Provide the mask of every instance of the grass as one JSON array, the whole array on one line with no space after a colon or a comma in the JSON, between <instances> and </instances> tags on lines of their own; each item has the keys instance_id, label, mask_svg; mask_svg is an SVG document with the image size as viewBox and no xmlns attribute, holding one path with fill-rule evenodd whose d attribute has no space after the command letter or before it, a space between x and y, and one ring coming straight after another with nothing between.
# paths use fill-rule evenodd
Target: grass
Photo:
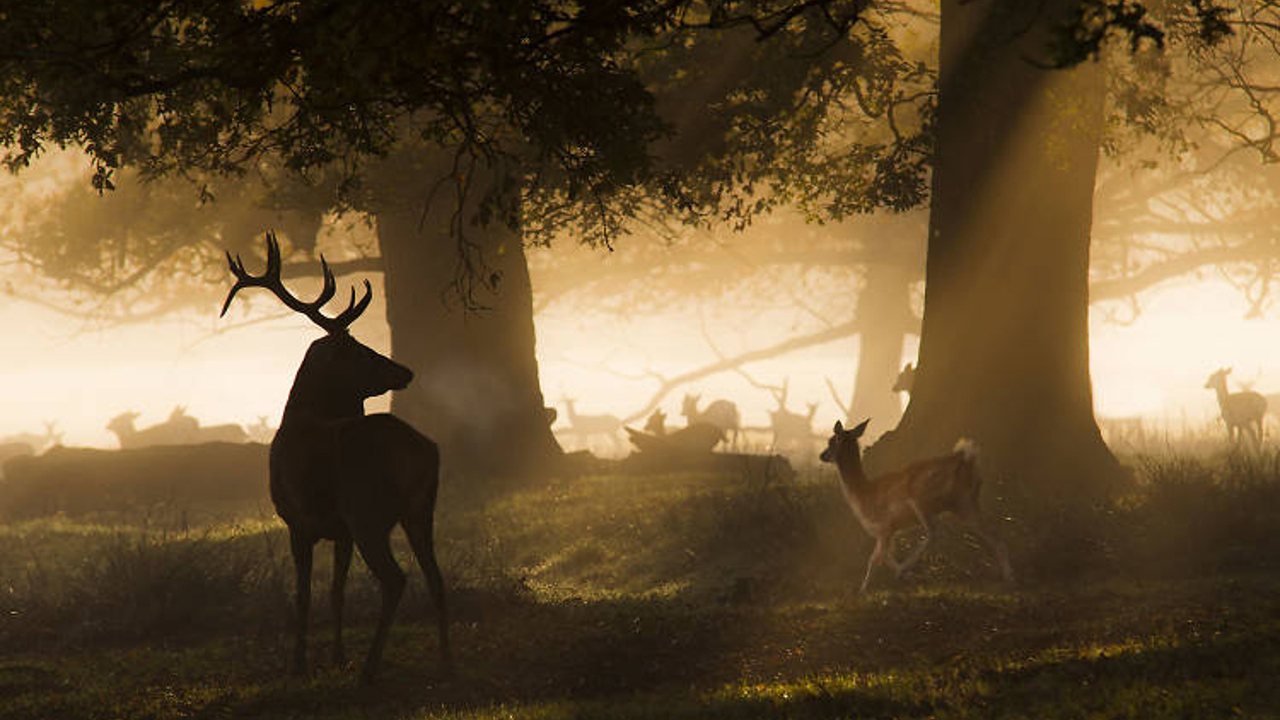
<instances>
[{"instance_id":1,"label":"grass","mask_svg":"<svg viewBox=\"0 0 1280 720\"><path fill-rule=\"evenodd\" d=\"M1014 589L1001 585L986 553L946 525L917 574L901 582L879 576L868 596L851 595L870 549L829 476L810 471L791 483L753 484L703 475L588 477L560 481L471 508L445 495L436 536L452 599L457 675L446 678L435 665L436 639L424 585L415 574L388 643L383 679L373 690L357 687L355 669L331 667L326 595L327 553L318 555L310 676L286 677L292 574L282 527L261 502L187 509L177 505L0 524L0 718L300 717L489 718L879 718L1280 717L1280 462L1264 454L1135 457L1140 482L1132 493L1106 506L1043 507L993 486L991 499L1021 579ZM358 562L348 593L348 651L358 657L367 646L378 602L376 588Z\"/></svg>"}]
</instances>

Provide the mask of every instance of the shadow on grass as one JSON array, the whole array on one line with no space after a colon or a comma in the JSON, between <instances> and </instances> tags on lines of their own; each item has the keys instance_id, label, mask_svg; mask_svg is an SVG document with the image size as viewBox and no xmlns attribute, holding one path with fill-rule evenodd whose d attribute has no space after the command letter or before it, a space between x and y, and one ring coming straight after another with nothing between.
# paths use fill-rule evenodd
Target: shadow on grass
<instances>
[{"instance_id":1,"label":"shadow on grass","mask_svg":"<svg viewBox=\"0 0 1280 720\"><path fill-rule=\"evenodd\" d=\"M1259 581L1224 590L1221 583L1069 595L984 593L962 588L876 595L836 605L778 606L692 603L675 598L539 602L494 598L461 609L453 629L458 675L446 680L435 665L437 641L431 622L400 622L393 628L380 684L368 690L356 686L356 667L336 668L324 661L331 646L322 622L312 632L313 672L306 678L284 679L287 639L229 635L195 644L88 649L0 661L0 715L15 720L50 717L544 717L548 718L761 717L1081 716L1160 717L1171 707L1197 717L1223 714L1232 707L1277 707L1272 680L1280 669L1280 634L1273 582ZM348 652L358 659L369 645L369 626L349 632Z\"/></svg>"},{"instance_id":2,"label":"shadow on grass","mask_svg":"<svg viewBox=\"0 0 1280 720\"><path fill-rule=\"evenodd\" d=\"M799 662L794 672L746 684L724 671L738 649L732 634L692 619L636 632L632 639L586 630L573 643L557 648L486 648L467 659L476 664L452 681L417 677L408 665L398 665L377 689L355 689L349 675L330 673L294 687L276 685L239 703L212 703L196 717L291 716L514 717L632 719L659 717L679 718L978 717L1231 717L1273 711L1280 702L1280 690L1273 680L1280 668L1280 638L1274 625L1252 634L1207 637L1190 644L1138 643L1116 648L1054 648L1028 660L998 653L934 659L914 666L861 671L844 668L814 673L809 663ZM571 612L561 621L598 620L597 610L583 614ZM691 631L688 637L670 638L669 631Z\"/></svg>"}]
</instances>

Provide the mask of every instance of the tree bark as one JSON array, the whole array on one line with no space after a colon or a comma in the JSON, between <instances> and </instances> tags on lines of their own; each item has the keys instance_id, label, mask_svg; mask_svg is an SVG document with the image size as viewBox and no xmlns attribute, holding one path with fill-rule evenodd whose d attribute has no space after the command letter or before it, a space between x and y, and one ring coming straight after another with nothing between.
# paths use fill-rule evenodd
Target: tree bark
<instances>
[{"instance_id":1,"label":"tree bark","mask_svg":"<svg viewBox=\"0 0 1280 720\"><path fill-rule=\"evenodd\" d=\"M857 368L850 411L861 418L870 418L867 434L873 438L896 425L902 413L901 397L892 387L901 369L903 347L907 334L919 331L910 306L911 282L918 274L899 264L886 263L870 265L865 288L859 295L858 306L859 347Z\"/></svg>"},{"instance_id":2,"label":"tree bark","mask_svg":"<svg viewBox=\"0 0 1280 720\"><path fill-rule=\"evenodd\" d=\"M457 242L447 231L453 207L447 199L438 198L424 215L421 207L384 208L375 214L385 271L387 316L394 358L414 370L416 381L393 397L393 411L440 444L445 471L485 484L538 475L562 454L545 417L536 359L531 286L524 252L518 235L497 226L467 228L470 240L479 244L492 270L502 275L496 292L481 297L486 309L466 311L451 286L457 263Z\"/></svg>"},{"instance_id":3,"label":"tree bark","mask_svg":"<svg viewBox=\"0 0 1280 720\"><path fill-rule=\"evenodd\" d=\"M977 441L987 469L1009 476L1029 489L1066 494L1103 490L1122 477L1119 465L1104 444L1093 417L1088 342L1088 267L1093 194L1102 126L1103 85L1098 66L1092 62L1066 72L1037 68L1027 58L1047 59L1050 27L1072 3L1064 0L1036 3L1002 0L978 3L946 0L942 3L939 114L921 343L913 396L898 428L870 449L867 462L879 473L922 457L948 451L960 436Z\"/></svg>"}]
</instances>

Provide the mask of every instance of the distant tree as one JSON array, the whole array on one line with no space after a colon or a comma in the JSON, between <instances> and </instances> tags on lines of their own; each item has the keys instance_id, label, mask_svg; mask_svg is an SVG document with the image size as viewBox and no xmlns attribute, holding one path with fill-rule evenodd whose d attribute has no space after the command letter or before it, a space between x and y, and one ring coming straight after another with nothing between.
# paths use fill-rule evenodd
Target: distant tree
<instances>
[{"instance_id":1,"label":"distant tree","mask_svg":"<svg viewBox=\"0 0 1280 720\"><path fill-rule=\"evenodd\" d=\"M432 379L395 398L400 412L440 439L456 464L487 472L538 465L558 452L544 421L533 350L532 314L523 246L567 229L589 242L611 244L644 207L661 206L690 222L717 216L747 219L764 205L751 186L779 155L815 138L816 128L780 134L774 111L799 97L826 104L875 68L881 36L864 3L852 1L625 3L579 7L541 1L444 5L412 2L247 4L235 1L146 5L111 0L22 6L7 10L0 36L0 134L10 168L23 167L50 145L83 147L95 163L94 187L113 188L123 168L138 167L146 178L185 174L197 180L252 174L265 165L332 192L326 210L355 210L374 218L383 257L393 349L397 357ZM890 163L875 169L887 150L879 145L862 154L864 183L889 193L920 174ZM753 86L721 82L712 65L693 62L723 56L767 70ZM754 156L725 141L730 136L748 139ZM136 264L144 272L159 253ZM485 311L464 319L461 308ZM492 453L494 441L509 451Z\"/></svg>"}]
</instances>

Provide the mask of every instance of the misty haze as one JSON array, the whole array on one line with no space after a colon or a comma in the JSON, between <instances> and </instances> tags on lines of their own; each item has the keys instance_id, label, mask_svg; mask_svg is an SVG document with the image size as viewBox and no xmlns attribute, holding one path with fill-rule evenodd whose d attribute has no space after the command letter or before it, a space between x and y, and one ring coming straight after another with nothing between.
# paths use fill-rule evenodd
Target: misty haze
<instances>
[{"instance_id":1,"label":"misty haze","mask_svg":"<svg viewBox=\"0 0 1280 720\"><path fill-rule=\"evenodd\" d=\"M664 3L223 2L150 4L65 0L0 10L0 324L0 718L197 717L580 718L1273 717L1280 707L1280 285L1280 130L1280 6L1231 0L907 0L724 0Z\"/></svg>"}]
</instances>

